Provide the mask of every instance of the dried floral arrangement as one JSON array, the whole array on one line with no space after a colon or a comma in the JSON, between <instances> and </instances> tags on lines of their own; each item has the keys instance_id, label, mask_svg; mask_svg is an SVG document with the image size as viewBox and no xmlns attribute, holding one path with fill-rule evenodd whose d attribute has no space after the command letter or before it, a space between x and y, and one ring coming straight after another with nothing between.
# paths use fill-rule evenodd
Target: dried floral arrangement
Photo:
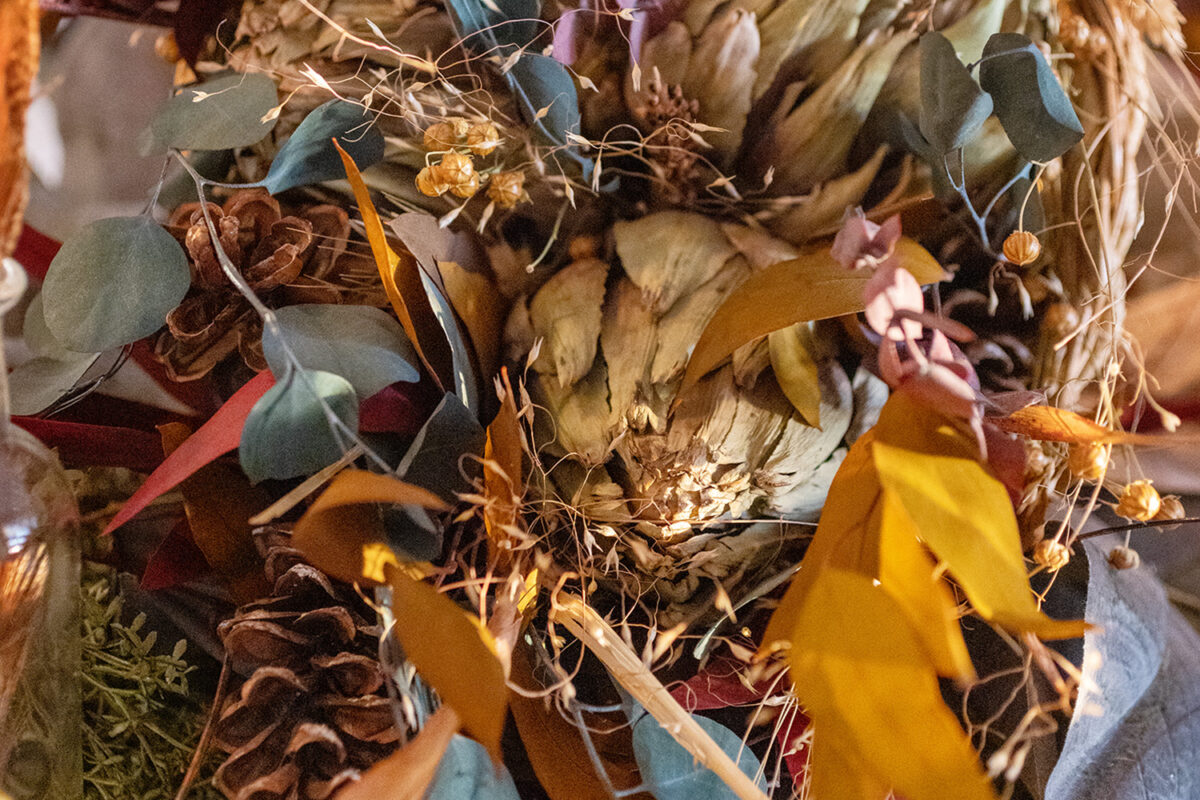
<instances>
[{"instance_id":1,"label":"dried floral arrangement","mask_svg":"<svg viewBox=\"0 0 1200 800\"><path fill-rule=\"evenodd\" d=\"M1156 166L1183 170L1190 157L1170 135L1148 77L1184 60L1179 11L1167 2L938 2L763 0L545 4L532 0L245 0L244 4L102 5L102 11L175 25L161 43L179 84L145 136L166 163L143 216L95 221L57 249L25 318L23 337L36 357L10 374L18 423L54 435L54 418L133 358L197 413L159 426L144 481L106 527L116 540L151 503L171 502L181 517L144 565L150 586L216 585L236 607L214 629L222 670L193 764L220 753L212 786L228 798L774 797L951 799L1119 797L1114 751L1187 794L1200 778L1184 753L1169 764L1128 730L1105 666L1121 663L1121 621L1104 610L1156 594L1133 549L1088 547L1089 518L1103 506L1137 526L1186 522L1182 504L1136 474L1120 481L1108 471L1113 451L1189 440L1131 430L1147 409L1171 429L1122 325L1126 263L1144 206L1139 154L1152 147ZM1194 723L1164 715L1167 741ZM96 426L85 434L112 445L119 433Z\"/></svg>"}]
</instances>

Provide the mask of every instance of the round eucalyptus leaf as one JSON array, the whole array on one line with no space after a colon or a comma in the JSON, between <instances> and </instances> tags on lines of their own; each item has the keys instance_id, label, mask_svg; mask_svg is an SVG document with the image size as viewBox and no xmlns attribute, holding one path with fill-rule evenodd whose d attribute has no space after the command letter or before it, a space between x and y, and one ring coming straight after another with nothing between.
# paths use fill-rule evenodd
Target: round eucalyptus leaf
<instances>
[{"instance_id":1,"label":"round eucalyptus leaf","mask_svg":"<svg viewBox=\"0 0 1200 800\"><path fill-rule=\"evenodd\" d=\"M288 306L277 310L278 333L265 329L263 337L264 356L276 375L285 374L287 363L286 350L290 349L304 369L328 372L346 378L362 401L396 381L415 382L419 380L418 358L401 325L387 313L377 308L358 305L313 304Z\"/></svg>"},{"instance_id":2,"label":"round eucalyptus leaf","mask_svg":"<svg viewBox=\"0 0 1200 800\"><path fill-rule=\"evenodd\" d=\"M42 294L39 292L32 300L26 309L24 316L21 336L23 341L35 358L48 358L60 360L65 359L70 351L66 350L53 336L46 325L44 311Z\"/></svg>"},{"instance_id":3,"label":"round eucalyptus leaf","mask_svg":"<svg viewBox=\"0 0 1200 800\"><path fill-rule=\"evenodd\" d=\"M162 146L185 150L221 150L251 145L263 139L277 123L274 117L264 120L278 103L276 85L269 76L259 73L235 73L194 86L186 87L166 102L152 122L150 129L153 139Z\"/></svg>"},{"instance_id":4,"label":"round eucalyptus leaf","mask_svg":"<svg viewBox=\"0 0 1200 800\"><path fill-rule=\"evenodd\" d=\"M326 408L352 432L357 430L358 402L352 386L343 378L323 371L292 369L259 399L250 412L243 427L239 448L239 460L244 471L253 482L269 479L284 479L313 474L342 456L343 449L327 415Z\"/></svg>"},{"instance_id":5,"label":"round eucalyptus leaf","mask_svg":"<svg viewBox=\"0 0 1200 800\"><path fill-rule=\"evenodd\" d=\"M67 240L51 262L43 285L42 298L45 324L54 340L71 351L96 352L133 342L162 328L166 314L182 301L191 283L186 254L175 238L148 216L104 219L91 223Z\"/></svg>"},{"instance_id":6,"label":"round eucalyptus leaf","mask_svg":"<svg viewBox=\"0 0 1200 800\"><path fill-rule=\"evenodd\" d=\"M503 768L497 771L484 747L477 742L464 736L455 734L440 761L433 781L424 800L519 800L519 795L512 778L507 769Z\"/></svg>"},{"instance_id":7,"label":"round eucalyptus leaf","mask_svg":"<svg viewBox=\"0 0 1200 800\"><path fill-rule=\"evenodd\" d=\"M98 353L75 353L65 352L62 358L40 357L28 361L13 369L8 376L10 395L10 412L15 415L33 415L44 411L74 387L102 354Z\"/></svg>"},{"instance_id":8,"label":"round eucalyptus leaf","mask_svg":"<svg viewBox=\"0 0 1200 800\"><path fill-rule=\"evenodd\" d=\"M645 785L656 800L734 800L738 796L713 771L697 763L691 754L652 716L645 714L633 725L632 740L634 756ZM759 761L750 748L746 746L733 731L706 717L693 714L694 718L719 747L735 761L740 769L753 780L759 772ZM765 789L760 777L759 786Z\"/></svg>"},{"instance_id":9,"label":"round eucalyptus leaf","mask_svg":"<svg viewBox=\"0 0 1200 800\"><path fill-rule=\"evenodd\" d=\"M942 155L965 145L978 131L993 111L992 97L984 92L958 57L953 44L941 32L933 31L922 36L919 43L921 104L919 125L922 135Z\"/></svg>"},{"instance_id":10,"label":"round eucalyptus leaf","mask_svg":"<svg viewBox=\"0 0 1200 800\"><path fill-rule=\"evenodd\" d=\"M382 160L384 153L384 138L372 123L373 119L363 107L351 102L336 99L325 103L309 113L284 144L273 160L263 184L272 195L299 186L345 178L345 170L341 159L331 140L336 138L341 146L362 170Z\"/></svg>"}]
</instances>

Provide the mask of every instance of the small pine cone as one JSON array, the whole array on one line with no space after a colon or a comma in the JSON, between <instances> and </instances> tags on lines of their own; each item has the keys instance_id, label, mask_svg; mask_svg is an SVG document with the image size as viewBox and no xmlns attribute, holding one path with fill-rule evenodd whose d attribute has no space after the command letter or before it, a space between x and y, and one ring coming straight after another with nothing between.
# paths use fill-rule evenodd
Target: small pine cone
<instances>
[{"instance_id":1,"label":"small pine cone","mask_svg":"<svg viewBox=\"0 0 1200 800\"><path fill-rule=\"evenodd\" d=\"M376 658L380 629L367 621L367 610L351 589L336 583L303 560L285 532L270 527L255 533L265 558L265 574L274 587L270 597L245 605L217 628L233 671L241 679L237 689L225 699L213 727L214 742L229 755L214 777L214 785L233 800L269 800L298 797L324 800L394 748L399 736L384 688L385 678Z\"/></svg>"}]
</instances>

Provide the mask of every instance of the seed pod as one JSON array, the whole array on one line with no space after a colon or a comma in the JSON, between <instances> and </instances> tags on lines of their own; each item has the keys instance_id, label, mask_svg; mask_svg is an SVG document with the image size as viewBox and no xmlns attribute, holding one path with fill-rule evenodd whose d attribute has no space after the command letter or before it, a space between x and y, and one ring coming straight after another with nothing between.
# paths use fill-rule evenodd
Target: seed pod
<instances>
[{"instance_id":1,"label":"seed pod","mask_svg":"<svg viewBox=\"0 0 1200 800\"><path fill-rule=\"evenodd\" d=\"M512 208L520 202L523 194L524 174L516 171L502 172L494 175L489 184L487 193L489 198L500 208Z\"/></svg>"},{"instance_id":2,"label":"seed pod","mask_svg":"<svg viewBox=\"0 0 1200 800\"><path fill-rule=\"evenodd\" d=\"M1109 564L1115 569L1122 570L1137 568L1140 564L1140 556L1136 551L1128 547L1121 546L1113 549L1109 554L1107 559Z\"/></svg>"},{"instance_id":3,"label":"seed pod","mask_svg":"<svg viewBox=\"0 0 1200 800\"><path fill-rule=\"evenodd\" d=\"M446 179L443 170L437 165L422 168L416 178L416 184L419 191L424 195L433 197L442 195L452 187Z\"/></svg>"},{"instance_id":4,"label":"seed pod","mask_svg":"<svg viewBox=\"0 0 1200 800\"><path fill-rule=\"evenodd\" d=\"M1004 241L1002 250L1005 258L1009 261L1019 266L1024 266L1036 261L1041 252L1041 245L1036 235L1028 231L1018 230L1010 234Z\"/></svg>"},{"instance_id":5,"label":"seed pod","mask_svg":"<svg viewBox=\"0 0 1200 800\"><path fill-rule=\"evenodd\" d=\"M495 150L500 144L499 134L495 126L491 122L475 124L469 128L466 137L466 143L473 153L478 156L486 156Z\"/></svg>"},{"instance_id":6,"label":"seed pod","mask_svg":"<svg viewBox=\"0 0 1200 800\"><path fill-rule=\"evenodd\" d=\"M1114 511L1120 516L1140 521L1148 521L1155 517L1161 508L1161 499L1156 489L1151 485L1151 481L1143 479L1132 482L1125 486Z\"/></svg>"},{"instance_id":7,"label":"seed pod","mask_svg":"<svg viewBox=\"0 0 1200 800\"><path fill-rule=\"evenodd\" d=\"M439 165L443 176L451 188L465 184L469 184L475 173L474 165L470 156L452 152L445 155Z\"/></svg>"},{"instance_id":8,"label":"seed pod","mask_svg":"<svg viewBox=\"0 0 1200 800\"><path fill-rule=\"evenodd\" d=\"M168 32L156 38L154 48L156 55L169 64L173 64L179 61L181 56L174 33Z\"/></svg>"},{"instance_id":9,"label":"seed pod","mask_svg":"<svg viewBox=\"0 0 1200 800\"><path fill-rule=\"evenodd\" d=\"M456 139L453 126L447 122L437 122L425 129L423 140L424 147L428 150L445 150L452 147L456 144Z\"/></svg>"},{"instance_id":10,"label":"seed pod","mask_svg":"<svg viewBox=\"0 0 1200 800\"><path fill-rule=\"evenodd\" d=\"M466 137L471 126L467 120L461 117L451 117L446 120L450 125L452 129L455 143L462 142Z\"/></svg>"},{"instance_id":11,"label":"seed pod","mask_svg":"<svg viewBox=\"0 0 1200 800\"><path fill-rule=\"evenodd\" d=\"M1110 449L1108 445L1092 442L1071 444L1068 451L1068 467L1073 476L1081 480L1093 482L1101 480L1104 476L1108 465Z\"/></svg>"},{"instance_id":12,"label":"seed pod","mask_svg":"<svg viewBox=\"0 0 1200 800\"><path fill-rule=\"evenodd\" d=\"M1170 521L1183 519L1186 515L1179 496L1174 495L1162 496L1158 513L1152 518L1156 521Z\"/></svg>"},{"instance_id":13,"label":"seed pod","mask_svg":"<svg viewBox=\"0 0 1200 800\"><path fill-rule=\"evenodd\" d=\"M1070 559L1070 551L1065 545L1055 540L1049 539L1038 542L1034 549L1034 562L1050 571L1057 571L1066 566Z\"/></svg>"},{"instance_id":14,"label":"seed pod","mask_svg":"<svg viewBox=\"0 0 1200 800\"><path fill-rule=\"evenodd\" d=\"M456 196L462 198L469 198L475 195L479 189L480 181L479 176L477 172L472 171L469 177L466 181L453 185L449 191Z\"/></svg>"}]
</instances>

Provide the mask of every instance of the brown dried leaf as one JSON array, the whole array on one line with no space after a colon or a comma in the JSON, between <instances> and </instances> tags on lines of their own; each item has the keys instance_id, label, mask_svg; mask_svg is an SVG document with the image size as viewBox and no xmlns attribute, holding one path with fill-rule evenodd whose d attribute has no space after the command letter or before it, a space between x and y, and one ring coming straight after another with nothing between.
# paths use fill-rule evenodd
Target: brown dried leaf
<instances>
[{"instance_id":1,"label":"brown dried leaf","mask_svg":"<svg viewBox=\"0 0 1200 800\"><path fill-rule=\"evenodd\" d=\"M348 786L339 793L338 800L410 800L423 797L434 777L441 759L460 724L459 719L453 708L445 705L431 716L416 737L398 751L378 762L362 775L359 781Z\"/></svg>"}]
</instances>

